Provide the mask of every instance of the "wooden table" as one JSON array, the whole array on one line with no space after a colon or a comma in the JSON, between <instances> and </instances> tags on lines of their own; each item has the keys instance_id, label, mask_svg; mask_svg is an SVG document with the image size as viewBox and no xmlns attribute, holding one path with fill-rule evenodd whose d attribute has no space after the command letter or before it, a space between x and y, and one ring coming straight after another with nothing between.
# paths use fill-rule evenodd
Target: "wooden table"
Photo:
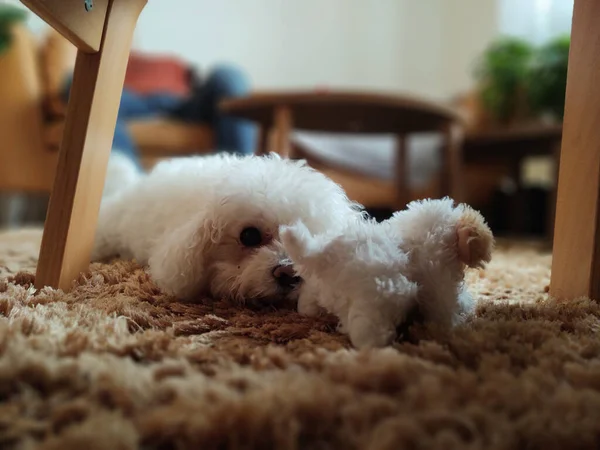
<instances>
[{"instance_id":1,"label":"wooden table","mask_svg":"<svg viewBox=\"0 0 600 450\"><path fill-rule=\"evenodd\" d=\"M462 147L460 143L462 124L460 116L451 108L412 97L370 92L321 91L302 91L298 92L266 92L224 101L220 106L223 112L256 122L262 128L258 154L273 150L285 157L292 157L291 134L293 129L316 132L380 134L393 134L398 138L395 164L396 170L395 180L397 197L396 208L404 207L409 197L406 157L406 136L418 132L441 132L444 137L442 184L443 195L449 195L459 201L462 197L461 154Z\"/></svg>"}]
</instances>

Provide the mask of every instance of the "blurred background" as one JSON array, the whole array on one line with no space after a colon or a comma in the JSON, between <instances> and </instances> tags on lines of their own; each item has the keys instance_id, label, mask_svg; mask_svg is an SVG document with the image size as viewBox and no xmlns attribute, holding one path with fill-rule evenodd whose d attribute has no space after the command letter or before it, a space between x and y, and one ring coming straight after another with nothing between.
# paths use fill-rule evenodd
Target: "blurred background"
<instances>
[{"instance_id":1,"label":"blurred background","mask_svg":"<svg viewBox=\"0 0 600 450\"><path fill-rule=\"evenodd\" d=\"M150 0L138 22L126 84L133 92L146 92L140 86L155 83L156 89L177 90L182 68L200 83L219 67L235 68L249 86L245 95L260 91L335 90L408 95L454 108L466 121L462 127L461 180L467 201L483 211L497 234L546 238L551 234L556 163L559 153L573 0L279 0L219 0ZM29 12L21 16L12 8L22 8L17 1L0 0L0 225L13 227L42 223L65 112L65 90L73 65L75 49ZM378 214L394 210L393 136L345 136L317 134L295 130L293 143L320 157L321 166L356 199ZM192 131L157 123L154 115L151 123L132 123L130 128L145 168L160 159L200 151L201 145L187 142L207 139L199 127ZM437 176L444 169L435 133L425 133L410 140L408 161L411 198L439 195ZM186 151L170 151L186 140ZM209 117L201 125L215 126Z\"/></svg>"}]
</instances>

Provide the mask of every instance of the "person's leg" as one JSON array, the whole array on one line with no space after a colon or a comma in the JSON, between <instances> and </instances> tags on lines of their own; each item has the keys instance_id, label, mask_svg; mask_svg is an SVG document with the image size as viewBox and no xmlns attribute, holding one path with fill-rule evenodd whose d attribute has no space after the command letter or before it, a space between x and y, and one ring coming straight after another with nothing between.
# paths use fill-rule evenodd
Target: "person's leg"
<instances>
[{"instance_id":1,"label":"person's leg","mask_svg":"<svg viewBox=\"0 0 600 450\"><path fill-rule=\"evenodd\" d=\"M123 154L130 158L138 167L140 167L138 150L124 120L118 117L116 123L112 146L112 151L118 152Z\"/></svg>"},{"instance_id":2,"label":"person's leg","mask_svg":"<svg viewBox=\"0 0 600 450\"><path fill-rule=\"evenodd\" d=\"M255 126L251 122L223 114L219 110L219 102L226 98L245 96L250 92L250 84L244 72L232 66L219 66L210 73L202 86L194 92L190 99L172 112L173 116L184 121L193 122L207 123L214 127L216 139L216 150L242 154L251 154L255 151L257 131Z\"/></svg>"},{"instance_id":3,"label":"person's leg","mask_svg":"<svg viewBox=\"0 0 600 450\"><path fill-rule=\"evenodd\" d=\"M140 96L124 88L122 95L113 142L113 151L119 152L132 159L139 168L141 168L139 161L140 157L136 145L126 124L128 120L149 118L161 115L167 113L177 105L181 103L181 99L177 97L167 94L157 94L146 96Z\"/></svg>"}]
</instances>

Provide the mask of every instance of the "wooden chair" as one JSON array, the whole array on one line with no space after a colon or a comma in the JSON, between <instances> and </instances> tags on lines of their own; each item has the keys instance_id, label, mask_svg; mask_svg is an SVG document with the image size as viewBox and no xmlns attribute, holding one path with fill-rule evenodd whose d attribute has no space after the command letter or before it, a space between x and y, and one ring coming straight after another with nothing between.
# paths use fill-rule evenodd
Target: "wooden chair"
<instances>
[{"instance_id":1,"label":"wooden chair","mask_svg":"<svg viewBox=\"0 0 600 450\"><path fill-rule=\"evenodd\" d=\"M148 0L21 0L24 4L74 44L78 49L71 94L50 202L43 235L36 277L36 288L50 286L54 288L69 289L76 278L88 268L92 248L103 187L132 38L138 17Z\"/></svg>"},{"instance_id":2,"label":"wooden chair","mask_svg":"<svg viewBox=\"0 0 600 450\"><path fill-rule=\"evenodd\" d=\"M600 301L600 84L598 80L600 73L600 3L596 0L575 0L574 5L566 96L566 102L559 170L550 294L558 298L575 298L585 296Z\"/></svg>"}]
</instances>

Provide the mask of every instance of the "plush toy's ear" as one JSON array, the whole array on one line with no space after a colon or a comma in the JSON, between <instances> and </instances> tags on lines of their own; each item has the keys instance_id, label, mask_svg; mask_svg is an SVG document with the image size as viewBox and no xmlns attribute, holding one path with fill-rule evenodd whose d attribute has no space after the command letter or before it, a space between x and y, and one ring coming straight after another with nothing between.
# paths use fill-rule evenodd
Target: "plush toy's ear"
<instances>
[{"instance_id":1,"label":"plush toy's ear","mask_svg":"<svg viewBox=\"0 0 600 450\"><path fill-rule=\"evenodd\" d=\"M215 239L211 230L211 225L207 222L203 222L201 217L196 220L192 220L173 230L168 231L155 245L149 259L149 272L157 286L167 293L182 299L189 299L204 289L207 283L205 271L205 255Z\"/></svg>"},{"instance_id":2,"label":"plush toy's ear","mask_svg":"<svg viewBox=\"0 0 600 450\"><path fill-rule=\"evenodd\" d=\"M314 236L303 223L298 222L292 226L282 226L280 229L280 238L284 248L293 263L294 267L300 276L305 277L316 273L323 277L327 271L336 260L336 255L335 240L323 235Z\"/></svg>"},{"instance_id":3,"label":"plush toy's ear","mask_svg":"<svg viewBox=\"0 0 600 450\"><path fill-rule=\"evenodd\" d=\"M288 255L294 263L299 263L311 253L313 240L314 239L308 228L301 222L297 222L293 225L280 227L279 233L282 244Z\"/></svg>"},{"instance_id":4,"label":"plush toy's ear","mask_svg":"<svg viewBox=\"0 0 600 450\"><path fill-rule=\"evenodd\" d=\"M458 222L457 226L458 254L460 261L469 267L483 267L485 263L490 262L494 244L494 240L492 232L486 223L482 215L468 206L462 205L464 210Z\"/></svg>"}]
</instances>

